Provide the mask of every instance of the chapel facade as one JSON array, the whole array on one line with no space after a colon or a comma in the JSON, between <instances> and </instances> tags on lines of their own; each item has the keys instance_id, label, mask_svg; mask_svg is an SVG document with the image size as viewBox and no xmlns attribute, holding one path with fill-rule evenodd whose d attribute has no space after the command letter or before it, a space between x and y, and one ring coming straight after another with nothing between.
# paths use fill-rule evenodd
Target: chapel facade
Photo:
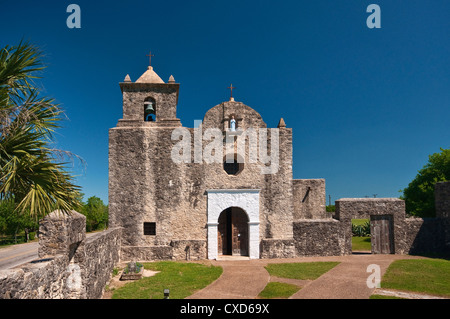
<instances>
[{"instance_id":1,"label":"chapel facade","mask_svg":"<svg viewBox=\"0 0 450 319\"><path fill-rule=\"evenodd\" d=\"M133 83L128 76L119 84L123 95L123 117L109 133L109 200L110 226L123 226L122 250L123 258L144 260L167 259L215 259L225 255L247 256L251 259L273 257L295 257L294 222L300 219L316 219L331 218L325 211L325 183L324 179L308 180L294 180L292 170L292 131L281 118L277 128L269 128L256 110L232 98L209 109L200 124L193 128L183 127L177 116L179 85L172 76L166 84L149 65L146 72ZM244 149L239 145L238 141L245 141Z\"/></svg>"}]
</instances>

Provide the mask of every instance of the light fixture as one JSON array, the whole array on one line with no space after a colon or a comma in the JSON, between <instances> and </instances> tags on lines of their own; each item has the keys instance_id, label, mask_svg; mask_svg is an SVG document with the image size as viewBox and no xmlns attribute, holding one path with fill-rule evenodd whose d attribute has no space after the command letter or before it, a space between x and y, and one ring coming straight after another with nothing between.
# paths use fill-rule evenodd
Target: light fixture
<instances>
[{"instance_id":1,"label":"light fixture","mask_svg":"<svg viewBox=\"0 0 450 319\"><path fill-rule=\"evenodd\" d=\"M169 289L164 289L164 299L169 299L169 293L170 293Z\"/></svg>"}]
</instances>

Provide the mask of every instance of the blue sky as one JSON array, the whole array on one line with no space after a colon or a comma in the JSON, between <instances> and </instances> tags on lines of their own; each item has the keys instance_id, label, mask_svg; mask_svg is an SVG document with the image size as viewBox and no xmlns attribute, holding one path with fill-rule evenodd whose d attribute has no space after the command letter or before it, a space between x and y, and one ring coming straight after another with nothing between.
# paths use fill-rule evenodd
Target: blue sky
<instances>
[{"instance_id":1,"label":"blue sky","mask_svg":"<svg viewBox=\"0 0 450 319\"><path fill-rule=\"evenodd\" d=\"M152 59L153 68L165 82L171 74L181 86L177 114L184 126L193 127L195 119L202 119L207 109L229 99L228 86L233 83L235 99L257 109L269 127L276 127L281 116L293 131L294 178L325 178L327 193L332 201L345 197L397 197L427 161L428 155L450 146L450 0L393 1L352 1L348 0L286 1L94 1L2 1L0 5L0 45L17 44L22 38L40 47L45 53L44 63L48 65L40 82L44 93L62 104L68 118L58 132L56 146L82 156L88 165L83 169L77 162L72 169L86 197L95 195L108 202L108 132L122 116L122 102L119 84L128 73L134 82L147 68L149 50L155 55ZM81 7L81 29L68 29L66 7L73 2ZM381 9L381 29L369 29L366 24L368 4L377 3Z\"/></svg>"}]
</instances>

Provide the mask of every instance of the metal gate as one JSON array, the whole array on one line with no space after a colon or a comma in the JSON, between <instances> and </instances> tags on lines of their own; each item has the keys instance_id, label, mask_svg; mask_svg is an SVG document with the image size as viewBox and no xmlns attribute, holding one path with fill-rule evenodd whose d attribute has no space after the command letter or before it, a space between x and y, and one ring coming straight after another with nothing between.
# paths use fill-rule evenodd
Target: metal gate
<instances>
[{"instance_id":1,"label":"metal gate","mask_svg":"<svg viewBox=\"0 0 450 319\"><path fill-rule=\"evenodd\" d=\"M394 254L393 228L392 215L370 215L371 233L371 246L373 254Z\"/></svg>"}]
</instances>

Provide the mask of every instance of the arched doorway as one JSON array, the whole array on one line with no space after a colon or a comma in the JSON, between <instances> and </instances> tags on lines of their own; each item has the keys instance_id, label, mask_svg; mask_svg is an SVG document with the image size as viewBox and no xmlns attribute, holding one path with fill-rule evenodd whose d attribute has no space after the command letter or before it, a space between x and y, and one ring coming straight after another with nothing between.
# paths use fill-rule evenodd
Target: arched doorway
<instances>
[{"instance_id":1,"label":"arched doorway","mask_svg":"<svg viewBox=\"0 0 450 319\"><path fill-rule=\"evenodd\" d=\"M218 219L218 254L220 255L249 256L249 235L248 237L249 229L249 220L245 211L238 207L229 207L221 212Z\"/></svg>"},{"instance_id":2,"label":"arched doorway","mask_svg":"<svg viewBox=\"0 0 450 319\"><path fill-rule=\"evenodd\" d=\"M245 214L248 219L247 228L248 243L246 246L248 255L250 259L260 259L260 233L259 228L260 222L259 201L260 203L259 193L259 189L207 189L207 249L208 259L215 259L223 253L219 249L218 241L219 237L218 233L219 218L222 212L230 208L235 208L239 207Z\"/></svg>"}]
</instances>

